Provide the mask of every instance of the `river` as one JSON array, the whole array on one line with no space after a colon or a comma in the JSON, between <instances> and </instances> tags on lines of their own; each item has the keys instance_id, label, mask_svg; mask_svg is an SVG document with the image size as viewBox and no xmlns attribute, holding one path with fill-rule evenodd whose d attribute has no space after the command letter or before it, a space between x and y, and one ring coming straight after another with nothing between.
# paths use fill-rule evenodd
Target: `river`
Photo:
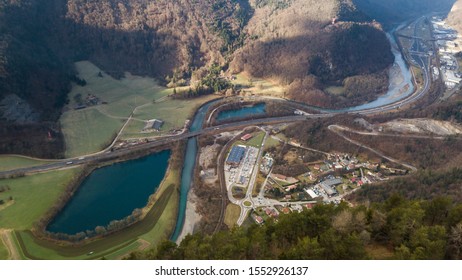
<instances>
[{"instance_id":1,"label":"river","mask_svg":"<svg viewBox=\"0 0 462 280\"><path fill-rule=\"evenodd\" d=\"M107 225L110 221L125 218L136 208L141 208L145 206L148 198L154 192L165 175L167 168L170 151L165 151L147 157L113 165L95 170L82 184L71 200L49 225L46 229L52 232L61 232L71 234L95 228L99 225ZM329 112L348 112L379 107L401 100L412 94L414 90L411 74L393 37L388 34L395 60L393 67L389 70L390 84L388 92L372 102L358 106L338 110L334 110ZM193 182L194 170L198 150L196 138L190 138L187 143L181 179L180 196L179 206L175 229L170 239L176 241L182 231L185 218L185 213L189 191ZM220 112L218 116L219 120L242 118L265 113L265 104L259 104L255 106ZM190 127L190 131L194 132L202 128L206 114L210 106L219 101L212 101L202 106L197 112Z\"/></svg>"},{"instance_id":2,"label":"river","mask_svg":"<svg viewBox=\"0 0 462 280\"><path fill-rule=\"evenodd\" d=\"M386 34L392 46L392 52L396 58L393 65L389 71L389 81L390 79L389 89L386 94L371 102L361 105L338 110L320 110L326 112L350 112L359 110L376 108L399 101L409 96L414 92L415 88L412 81L413 77L408 67L392 34L393 31ZM171 241L176 241L182 230L184 222L188 193L191 187L194 168L198 149L196 137L188 140L181 181L181 190L179 212L175 230L171 237ZM228 119L243 118L256 113L265 113L265 106L263 103L260 108L254 109L257 106L240 108L241 109L220 112L218 116L219 120ZM217 101L206 104L199 109L194 119L191 127L191 131L196 131L202 127L208 108Z\"/></svg>"}]
</instances>

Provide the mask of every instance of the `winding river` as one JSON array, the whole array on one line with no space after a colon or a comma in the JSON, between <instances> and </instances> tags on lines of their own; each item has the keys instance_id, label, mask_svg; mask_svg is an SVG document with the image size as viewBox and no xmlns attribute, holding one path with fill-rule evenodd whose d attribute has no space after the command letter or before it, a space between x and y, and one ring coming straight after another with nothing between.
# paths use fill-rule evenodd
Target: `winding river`
<instances>
[{"instance_id":1,"label":"winding river","mask_svg":"<svg viewBox=\"0 0 462 280\"><path fill-rule=\"evenodd\" d=\"M95 170L85 180L70 201L48 226L47 231L73 234L87 230L91 230L100 225L107 225L113 220L122 219L131 214L135 208L141 208L145 206L149 196L154 193L166 173L170 151L164 151L143 158L116 164ZM396 102L410 96L414 91L411 74L393 37L387 34L392 46L392 51L395 57L395 62L389 73L390 83L388 92L374 101L362 105L328 112L350 112L358 110L375 108ZM182 231L185 217L188 194L193 181L194 171L198 150L196 138L190 138L187 143L181 179L180 197L178 213L175 229L170 239L176 241ZM255 106L222 112L217 116L221 120L241 118L265 113L265 104L259 104ZM202 128L208 108L219 100L204 104L196 113L189 130L193 132Z\"/></svg>"},{"instance_id":2,"label":"winding river","mask_svg":"<svg viewBox=\"0 0 462 280\"><path fill-rule=\"evenodd\" d=\"M393 65L389 71L389 75L390 83L388 92L377 99L371 102L361 105L338 110L323 110L321 111L340 113L375 108L394 103L409 96L414 92L415 88L412 81L413 77L393 36L391 33L386 33L392 47L392 52L396 58ZM193 180L193 173L198 149L196 137L188 140L181 181L181 188L179 212L175 230L171 237L171 241L176 241L182 230L184 222L188 193L191 187ZM257 113L251 106L249 109L242 108L240 109L221 112L219 115L222 119L233 118L244 118L250 115ZM191 131L196 131L202 127L208 108L216 102L212 102L206 104L199 109L195 116L191 127ZM265 110L264 105L256 111Z\"/></svg>"}]
</instances>

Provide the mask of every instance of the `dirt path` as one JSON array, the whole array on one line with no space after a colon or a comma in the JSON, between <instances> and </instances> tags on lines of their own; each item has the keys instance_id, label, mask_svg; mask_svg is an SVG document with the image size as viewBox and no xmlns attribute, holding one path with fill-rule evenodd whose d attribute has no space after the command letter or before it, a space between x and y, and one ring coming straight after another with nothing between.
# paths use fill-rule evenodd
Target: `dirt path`
<instances>
[{"instance_id":1,"label":"dirt path","mask_svg":"<svg viewBox=\"0 0 462 280\"><path fill-rule=\"evenodd\" d=\"M9 259L16 260L20 260L21 258L19 252L18 252L11 235L13 231L10 229L0 229L0 234L1 240L7 249L9 253Z\"/></svg>"}]
</instances>

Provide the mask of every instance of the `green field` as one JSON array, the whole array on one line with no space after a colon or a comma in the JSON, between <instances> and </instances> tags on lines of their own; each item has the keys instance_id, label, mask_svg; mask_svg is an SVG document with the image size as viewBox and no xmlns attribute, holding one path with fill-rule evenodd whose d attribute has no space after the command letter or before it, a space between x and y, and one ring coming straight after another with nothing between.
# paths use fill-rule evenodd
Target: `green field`
<instances>
[{"instance_id":1,"label":"green field","mask_svg":"<svg viewBox=\"0 0 462 280\"><path fill-rule=\"evenodd\" d=\"M179 194L177 190L179 183L179 170L169 170L167 175L155 195L153 207L146 214L145 218L141 221L127 228L106 237L78 246L61 246L56 243L36 238L29 230L32 226L32 222L27 223L21 222L21 226L17 225L13 227L12 221L4 224L0 222L0 228L12 228L16 229L15 236L18 242L18 247L25 258L32 259L97 259L101 258L112 259L118 259L143 246L156 244L162 240L167 239L173 230L176 223L177 210L179 198ZM29 182L33 188L43 184L55 185L57 183L49 182L48 177L53 177L52 173L42 174L47 175L51 174L51 176L35 178L39 182ZM17 180L32 178L39 175L17 179L12 182L17 184ZM18 217L18 219L24 219L24 217ZM32 221L35 219L27 219Z\"/></svg>"},{"instance_id":2,"label":"green field","mask_svg":"<svg viewBox=\"0 0 462 280\"><path fill-rule=\"evenodd\" d=\"M29 167L41 165L48 163L49 163L49 161L41 160L18 156L0 155L0 171L5 171L12 170L20 168L24 168Z\"/></svg>"},{"instance_id":3,"label":"green field","mask_svg":"<svg viewBox=\"0 0 462 280\"><path fill-rule=\"evenodd\" d=\"M149 211L143 220L131 226L116 233L81 246L61 246L55 243L35 238L29 231L18 231L16 234L22 250L26 257L32 259L90 259L114 257L125 255L130 251L140 246L132 244L137 242L138 237L148 233L156 229L160 232L164 233L163 237L168 237L167 229L162 229L158 228L158 222L164 214L167 205L173 201L176 193L176 188L170 186L159 196L154 207Z\"/></svg>"},{"instance_id":4,"label":"green field","mask_svg":"<svg viewBox=\"0 0 462 280\"><path fill-rule=\"evenodd\" d=\"M125 129L122 135L122 139L156 136L164 132L170 131L172 129L183 128L186 120L191 119L198 107L199 107L206 102L218 97L214 95L209 95L189 100L177 100L167 99L141 107L135 111L133 118ZM162 119L165 122L160 133L143 133L141 132L146 123L143 120L155 119Z\"/></svg>"},{"instance_id":5,"label":"green field","mask_svg":"<svg viewBox=\"0 0 462 280\"><path fill-rule=\"evenodd\" d=\"M62 126L66 143L66 157L74 157L96 152L108 146L113 138L121 129L129 117L133 112L133 118L126 127L122 138L138 138L156 136L161 133L141 133L146 121L152 119L160 119L166 122L160 131L163 133L175 128L182 128L186 120L192 116L196 108L205 102L217 96L207 96L191 100L173 100L167 97L173 90L158 85L154 79L145 77L134 76L126 73L124 78L117 80L102 72L98 67L87 61L82 61L75 64L80 77L88 83L84 87L75 84L69 96L70 103L68 107L69 111L64 112L60 121ZM108 103L79 110L72 110L77 104L75 98L79 93L83 99L89 94L97 96L103 102ZM103 77L97 75L101 72Z\"/></svg>"},{"instance_id":6,"label":"green field","mask_svg":"<svg viewBox=\"0 0 462 280\"><path fill-rule=\"evenodd\" d=\"M231 203L227 205L225 213L224 223L230 228L231 228L237 225L236 224L239 218L240 214L240 207L237 205Z\"/></svg>"},{"instance_id":7,"label":"green field","mask_svg":"<svg viewBox=\"0 0 462 280\"><path fill-rule=\"evenodd\" d=\"M66 143L66 157L74 157L91 153L98 152L108 146L123 124L123 120L109 118L95 109L86 109L79 111L69 111L63 114L61 120L62 128Z\"/></svg>"},{"instance_id":8,"label":"green field","mask_svg":"<svg viewBox=\"0 0 462 280\"><path fill-rule=\"evenodd\" d=\"M248 145L259 148L261 147L263 140L265 136L265 132L260 132L256 134L253 134L254 137L247 142Z\"/></svg>"},{"instance_id":9,"label":"green field","mask_svg":"<svg viewBox=\"0 0 462 280\"><path fill-rule=\"evenodd\" d=\"M282 144L281 143L281 142L271 137L267 137L265 144L265 150L266 150L272 147L276 147Z\"/></svg>"},{"instance_id":10,"label":"green field","mask_svg":"<svg viewBox=\"0 0 462 280\"><path fill-rule=\"evenodd\" d=\"M345 90L345 88L341 86L331 86L324 89L324 90L330 94L333 95L340 95L344 94Z\"/></svg>"},{"instance_id":11,"label":"green field","mask_svg":"<svg viewBox=\"0 0 462 280\"><path fill-rule=\"evenodd\" d=\"M20 230L30 229L35 221L42 217L50 207L54 204L68 184L81 169L71 169L69 170L52 172L13 179L4 179L0 180L0 185L5 185L9 186L11 190L0 193L0 200L9 201L10 195L13 199L13 203L9 206L0 211L0 228Z\"/></svg>"},{"instance_id":12,"label":"green field","mask_svg":"<svg viewBox=\"0 0 462 280\"><path fill-rule=\"evenodd\" d=\"M150 103L169 94L168 90L158 85L154 79L135 76L126 73L125 78L117 80L104 73L98 67L87 61L82 61L75 64L80 77L88 83L82 87L75 84L69 95L69 110L64 113L60 121L63 128L66 144L66 157L72 157L87 154L101 150L103 146L107 145L123 125L125 121L136 107L145 104ZM75 95L81 94L83 99L89 94L95 95L103 102L108 104L95 106L80 110L72 110L76 106ZM100 71L104 77L97 76Z\"/></svg>"},{"instance_id":13,"label":"green field","mask_svg":"<svg viewBox=\"0 0 462 280\"><path fill-rule=\"evenodd\" d=\"M9 254L7 249L1 240L0 241L0 260L5 260L9 258Z\"/></svg>"}]
</instances>

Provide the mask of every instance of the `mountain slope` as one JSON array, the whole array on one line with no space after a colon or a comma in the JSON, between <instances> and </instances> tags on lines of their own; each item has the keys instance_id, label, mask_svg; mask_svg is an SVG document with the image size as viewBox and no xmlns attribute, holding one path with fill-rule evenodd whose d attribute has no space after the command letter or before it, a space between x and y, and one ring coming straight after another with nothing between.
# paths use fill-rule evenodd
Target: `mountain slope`
<instances>
[{"instance_id":1,"label":"mountain slope","mask_svg":"<svg viewBox=\"0 0 462 280\"><path fill-rule=\"evenodd\" d=\"M312 0L307 1L297 0L290 1L275 1L286 5L277 5L272 1L256 1L250 2L255 10L254 15L245 29L249 38L243 48L237 51L231 67L233 72L247 71L251 76L277 79L280 83L288 87L288 94L290 98L320 106L335 107L357 104L366 100L364 98L350 99L343 96L333 96L322 90L331 84L342 85L347 77L368 75L372 74L381 76L379 85L380 93L387 87L387 76L382 71L388 67L393 61L389 43L379 26L373 23L369 22L369 18L357 10L351 1L331 0L321 2Z\"/></svg>"},{"instance_id":2,"label":"mountain slope","mask_svg":"<svg viewBox=\"0 0 462 280\"><path fill-rule=\"evenodd\" d=\"M84 85L75 75L72 62L79 60L90 60L112 76L121 77L124 72L155 77L168 82L167 76L188 81L200 80L212 65L217 64L234 72L245 70L255 77L272 77L288 88L288 97L316 105L336 107L354 104L368 100L358 93L371 91L373 96L384 91L387 85L386 69L393 61L388 42L379 25L370 22L370 18L358 10L351 0L216 0L197 1L193 0L172 1L164 0L151 1L141 0L2 0L0 8L0 111L5 107L10 109L11 102L2 107L2 100L19 100L17 112L9 115L14 116L23 112L30 117L28 124L56 123L67 100L67 95L72 81ZM38 136L47 144L49 137L40 130L39 136L31 135L30 139L17 139L25 142L22 150L9 143L15 139L14 131L25 129L25 124L20 122L18 118L5 117L3 112L0 117L3 126L13 126L8 131L9 135L1 134L4 143L0 145L0 153L26 153L39 156L43 155L25 147L35 146L27 142ZM332 85L345 85L346 93L340 97L326 93L325 88ZM60 136L59 126L48 130Z\"/></svg>"}]
</instances>

